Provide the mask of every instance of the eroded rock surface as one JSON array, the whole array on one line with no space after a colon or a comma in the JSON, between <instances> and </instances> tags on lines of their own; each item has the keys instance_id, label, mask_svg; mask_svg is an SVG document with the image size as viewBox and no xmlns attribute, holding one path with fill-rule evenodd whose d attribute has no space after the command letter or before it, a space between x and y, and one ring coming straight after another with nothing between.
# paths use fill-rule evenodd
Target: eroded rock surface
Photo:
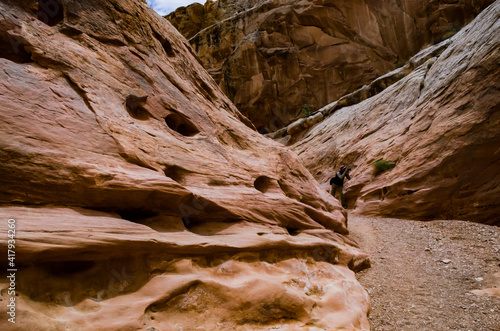
<instances>
[{"instance_id":1,"label":"eroded rock surface","mask_svg":"<svg viewBox=\"0 0 500 331\"><path fill-rule=\"evenodd\" d=\"M0 214L2 220L16 219L17 317L15 326L2 317L0 328L19 330L114 330L241 329L256 330L278 325L288 329L305 327L367 329L368 298L352 272L366 267L369 261L348 236L346 214L337 201L324 191L294 155L278 144L261 136L221 91L201 65L188 43L167 21L153 12L143 1L123 0L60 1L4 0L0 2L0 125L2 134L0 140ZM1 300L9 300L7 279L2 276ZM7 237L1 239L2 253L7 251ZM6 317L6 305L1 305L0 313Z\"/></svg>"},{"instance_id":2,"label":"eroded rock surface","mask_svg":"<svg viewBox=\"0 0 500 331\"><path fill-rule=\"evenodd\" d=\"M425 46L447 38L472 19L493 0L475 1L406 1L324 0L320 1L262 0L225 0L213 2L208 0L204 6L197 4L180 8L167 17L189 40L200 56L205 67L238 108L245 115L262 131L275 131L312 110L316 110L361 87L402 64Z\"/></svg>"},{"instance_id":3,"label":"eroded rock surface","mask_svg":"<svg viewBox=\"0 0 500 331\"><path fill-rule=\"evenodd\" d=\"M366 214L418 219L461 219L494 224L500 224L500 203L498 199L500 192L500 133L498 129L500 122L500 69L499 62L500 36L497 32L500 28L500 2L496 1L470 24L451 39L451 45L436 58L432 58L403 79L378 94L356 105L339 109L323 121L305 133L292 147L315 176L326 188L329 179L341 164L348 164L353 166L353 179L348 183L347 196L349 206L358 212ZM395 165L394 169L377 174L373 173L376 160L383 160L390 164Z\"/></svg>"}]
</instances>

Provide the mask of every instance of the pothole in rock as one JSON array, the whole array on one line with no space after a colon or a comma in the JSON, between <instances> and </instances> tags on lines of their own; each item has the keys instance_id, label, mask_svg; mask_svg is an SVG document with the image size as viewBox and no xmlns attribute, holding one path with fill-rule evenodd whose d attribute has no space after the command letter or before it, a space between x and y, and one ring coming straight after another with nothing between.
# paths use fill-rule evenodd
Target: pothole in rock
<instances>
[{"instance_id":1,"label":"pothole in rock","mask_svg":"<svg viewBox=\"0 0 500 331\"><path fill-rule=\"evenodd\" d=\"M254 187L260 192L269 194L270 193L275 193L284 194L284 193L278 181L278 180L271 178L267 176L259 176L254 182Z\"/></svg>"},{"instance_id":2,"label":"pothole in rock","mask_svg":"<svg viewBox=\"0 0 500 331\"><path fill-rule=\"evenodd\" d=\"M142 120L146 120L153 116L148 112L148 110L145 109L143 105L146 101L147 100L147 96L140 96L140 97L133 95L129 95L127 98L125 103L128 114L135 119Z\"/></svg>"},{"instance_id":3,"label":"pothole in rock","mask_svg":"<svg viewBox=\"0 0 500 331\"><path fill-rule=\"evenodd\" d=\"M165 121L168 127L174 131L184 136L189 137L196 135L200 132L193 123L184 116L178 113L172 113L165 117Z\"/></svg>"},{"instance_id":4,"label":"pothole in rock","mask_svg":"<svg viewBox=\"0 0 500 331\"><path fill-rule=\"evenodd\" d=\"M294 228L286 227L287 232L292 236L295 236L299 234L300 233L300 229Z\"/></svg>"},{"instance_id":5,"label":"pothole in rock","mask_svg":"<svg viewBox=\"0 0 500 331\"><path fill-rule=\"evenodd\" d=\"M173 165L174 166L167 166L164 170L164 175L168 177L182 185L183 184L185 183L185 178L189 173L190 172L181 167Z\"/></svg>"}]
</instances>

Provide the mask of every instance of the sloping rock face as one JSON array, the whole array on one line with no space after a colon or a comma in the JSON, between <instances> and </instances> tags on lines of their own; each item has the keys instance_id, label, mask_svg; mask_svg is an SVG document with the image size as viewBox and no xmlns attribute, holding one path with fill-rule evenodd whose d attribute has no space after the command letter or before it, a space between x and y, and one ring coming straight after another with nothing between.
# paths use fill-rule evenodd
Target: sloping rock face
<instances>
[{"instance_id":1,"label":"sloping rock face","mask_svg":"<svg viewBox=\"0 0 500 331\"><path fill-rule=\"evenodd\" d=\"M353 270L360 270L370 263L348 236L346 214L337 201L327 194L291 152L257 133L203 69L186 40L166 21L141 1L125 0L56 1L2 0L0 4L0 124L2 134L0 140L0 219L16 225L15 246L9 247L6 235L0 239L2 252L15 249L15 260L10 267L19 269L15 283L16 297L10 294L8 279L2 276L1 302L16 301L16 324L0 319L1 330L230 330L255 330L278 326L289 329L314 326L325 328L367 329L368 296L354 277ZM10 308L2 303L0 313L5 317Z\"/></svg>"},{"instance_id":2,"label":"sloping rock face","mask_svg":"<svg viewBox=\"0 0 500 331\"><path fill-rule=\"evenodd\" d=\"M500 225L500 172L500 132L498 128L500 124L500 34L500 1L496 1L469 25L451 39L448 48L439 56L431 59L404 78L377 95L358 104L340 109L308 131L292 147L315 176L326 187L329 179L341 164L348 164L353 167L352 180L348 182L347 197L349 206L358 212L366 214L418 219L461 219ZM382 160L396 166L391 170L376 174L374 162L378 160Z\"/></svg>"},{"instance_id":3,"label":"sloping rock face","mask_svg":"<svg viewBox=\"0 0 500 331\"><path fill-rule=\"evenodd\" d=\"M260 131L274 131L309 112L317 109L357 89L398 66L425 46L447 38L472 19L493 0L438 1L434 0L418 1L407 1L323 0L319 1L263 0L244 1L240 0L208 1L203 8L198 4L181 8L166 17L190 40L209 72L242 113L252 121Z\"/></svg>"}]
</instances>

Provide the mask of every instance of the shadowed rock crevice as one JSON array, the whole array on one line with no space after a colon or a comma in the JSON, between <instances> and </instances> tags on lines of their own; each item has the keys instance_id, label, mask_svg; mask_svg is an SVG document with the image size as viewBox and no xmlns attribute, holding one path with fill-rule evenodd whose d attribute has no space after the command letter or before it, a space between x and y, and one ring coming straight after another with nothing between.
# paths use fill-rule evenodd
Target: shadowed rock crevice
<instances>
[{"instance_id":1,"label":"shadowed rock crevice","mask_svg":"<svg viewBox=\"0 0 500 331\"><path fill-rule=\"evenodd\" d=\"M216 96L214 92L210 86L202 80L200 78L199 82L200 86L200 90L207 99L211 100L215 100L216 98Z\"/></svg>"},{"instance_id":2,"label":"shadowed rock crevice","mask_svg":"<svg viewBox=\"0 0 500 331\"><path fill-rule=\"evenodd\" d=\"M78 28L75 26L66 23L62 25L59 31L65 35L69 37L74 38L82 35L83 31L82 31Z\"/></svg>"},{"instance_id":3,"label":"shadowed rock crevice","mask_svg":"<svg viewBox=\"0 0 500 331\"><path fill-rule=\"evenodd\" d=\"M60 262L48 263L44 266L50 275L62 277L70 275L83 273L91 269L96 266L96 261L68 261L66 262Z\"/></svg>"},{"instance_id":4,"label":"shadowed rock crevice","mask_svg":"<svg viewBox=\"0 0 500 331\"><path fill-rule=\"evenodd\" d=\"M148 164L145 160L141 159L138 155L127 152L122 150L119 154L123 159L130 163L150 170L157 171L157 169L152 166L153 165ZM123 149L123 147L119 145L118 144L118 148Z\"/></svg>"},{"instance_id":5,"label":"shadowed rock crevice","mask_svg":"<svg viewBox=\"0 0 500 331\"><path fill-rule=\"evenodd\" d=\"M152 116L150 112L144 107L144 105L147 99L147 96L141 96L129 95L126 100L125 104L128 114L135 119L141 120L142 121L147 120Z\"/></svg>"},{"instance_id":6,"label":"shadowed rock crevice","mask_svg":"<svg viewBox=\"0 0 500 331\"><path fill-rule=\"evenodd\" d=\"M287 232L291 235L294 236L298 235L300 233L301 229L294 228L288 227L286 227Z\"/></svg>"},{"instance_id":7,"label":"shadowed rock crevice","mask_svg":"<svg viewBox=\"0 0 500 331\"><path fill-rule=\"evenodd\" d=\"M194 124L185 116L179 113L171 113L165 117L165 122L169 128L178 133L184 136L189 137L194 136L200 132Z\"/></svg>"},{"instance_id":8,"label":"shadowed rock crevice","mask_svg":"<svg viewBox=\"0 0 500 331\"><path fill-rule=\"evenodd\" d=\"M14 33L14 25L5 20L0 20L0 57L20 64L24 63L28 63L35 62L31 59L32 55L27 46L30 46L23 38L19 36Z\"/></svg>"},{"instance_id":9,"label":"shadowed rock crevice","mask_svg":"<svg viewBox=\"0 0 500 331\"><path fill-rule=\"evenodd\" d=\"M138 222L152 217L157 216L157 213L144 209L121 209L123 210L119 210L115 211L122 219L134 222Z\"/></svg>"},{"instance_id":10,"label":"shadowed rock crevice","mask_svg":"<svg viewBox=\"0 0 500 331\"><path fill-rule=\"evenodd\" d=\"M266 176L260 176L254 180L254 188L263 193L283 193L277 180L271 178Z\"/></svg>"},{"instance_id":11,"label":"shadowed rock crevice","mask_svg":"<svg viewBox=\"0 0 500 331\"><path fill-rule=\"evenodd\" d=\"M152 31L155 37L160 43L161 44L163 49L168 57L173 57L176 55L172 46L171 42L165 37L161 35L154 29L150 26Z\"/></svg>"},{"instance_id":12,"label":"shadowed rock crevice","mask_svg":"<svg viewBox=\"0 0 500 331\"><path fill-rule=\"evenodd\" d=\"M186 176L188 176L191 172L181 167L174 165L172 166L167 166L164 170L164 174L168 177L182 185L184 185Z\"/></svg>"},{"instance_id":13,"label":"shadowed rock crevice","mask_svg":"<svg viewBox=\"0 0 500 331\"><path fill-rule=\"evenodd\" d=\"M37 0L37 18L41 21L50 26L54 26L63 21L65 17L64 12L64 6L61 0Z\"/></svg>"}]
</instances>

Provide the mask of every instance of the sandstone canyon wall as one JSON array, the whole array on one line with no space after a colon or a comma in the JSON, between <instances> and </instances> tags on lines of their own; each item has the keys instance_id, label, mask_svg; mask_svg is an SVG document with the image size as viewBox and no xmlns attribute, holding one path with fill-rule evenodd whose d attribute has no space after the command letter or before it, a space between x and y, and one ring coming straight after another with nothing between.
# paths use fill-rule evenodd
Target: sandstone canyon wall
<instances>
[{"instance_id":1,"label":"sandstone canyon wall","mask_svg":"<svg viewBox=\"0 0 500 331\"><path fill-rule=\"evenodd\" d=\"M331 115L312 128L295 134L292 150L296 151L304 163L320 182L325 184L342 163L353 166L353 179L348 182L347 194L348 206L363 214L419 219L461 219L500 225L500 33L500 1L497 1L484 11L470 24L440 47L447 47L435 54L433 48L415 56L427 60L404 78L390 86L380 93L357 104L335 110ZM386 161L394 169L379 173L374 169L378 160ZM436 56L428 58L429 53Z\"/></svg>"},{"instance_id":2,"label":"sandstone canyon wall","mask_svg":"<svg viewBox=\"0 0 500 331\"><path fill-rule=\"evenodd\" d=\"M223 0L209 1L205 5L195 4L180 8L166 17L190 40L200 57L205 67L241 112L249 118L260 131L274 131L311 110L315 110L358 88L400 65L425 46L449 37L464 25L469 22L483 9L494 1L448 0L403 1L333 0L296 1L286 0Z\"/></svg>"},{"instance_id":3,"label":"sandstone canyon wall","mask_svg":"<svg viewBox=\"0 0 500 331\"><path fill-rule=\"evenodd\" d=\"M365 267L370 263L348 235L346 214L337 201L326 193L293 154L279 144L258 134L219 88L198 61L188 42L166 21L141 1L125 0L54 1L4 0L0 2L0 132L0 218L3 227L9 219L16 219L16 324L0 319L1 330L253 330L274 328L368 329L369 298L352 273ZM3 303L10 301L7 278L2 274L1 297ZM2 256L7 256L7 236L0 238ZM0 315L7 316L7 305L1 304ZM2 273L7 269L2 261Z\"/></svg>"}]
</instances>

